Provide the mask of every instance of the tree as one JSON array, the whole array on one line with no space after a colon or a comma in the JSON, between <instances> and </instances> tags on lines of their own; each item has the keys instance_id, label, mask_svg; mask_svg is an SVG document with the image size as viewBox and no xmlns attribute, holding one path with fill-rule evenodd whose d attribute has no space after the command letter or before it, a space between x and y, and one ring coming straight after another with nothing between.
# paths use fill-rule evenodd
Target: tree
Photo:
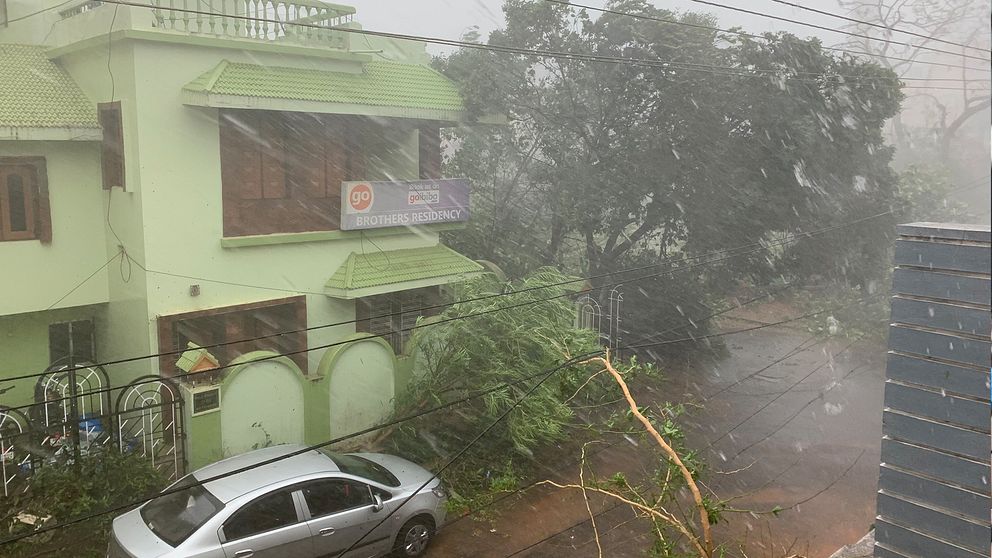
<instances>
[{"instance_id":1,"label":"tree","mask_svg":"<svg viewBox=\"0 0 992 558\"><path fill-rule=\"evenodd\" d=\"M551 269L541 269L522 280L505 283L491 274L462 284L458 299L470 299L499 294L503 296L452 304L438 319L442 322L418 330L411 339L412 379L396 398L394 416L403 417L490 389L494 390L485 395L403 423L397 428L383 431L365 447L387 450L437 469L508 409L513 409L505 419L498 422L485 438L445 473L446 482L464 499L487 489L478 471L497 471L529 458L537 451L563 439L566 428L577 420L570 405L590 402L596 398L598 381L588 383L588 364L555 369L569 358L599 350L598 340L594 332L577 328L572 294L580 284L561 285L571 278ZM515 405L515 401L546 376L535 391Z\"/></svg>"},{"instance_id":2,"label":"tree","mask_svg":"<svg viewBox=\"0 0 992 558\"><path fill-rule=\"evenodd\" d=\"M841 6L864 23L851 23L846 28L860 35L845 43L871 54L878 63L892 70L901 78L923 75L931 77L944 76L961 80L941 82L939 86L960 86L963 90L958 94L935 89L914 93L911 97L927 102L934 110L929 122L933 140L912 137L901 114L892 118L893 130L900 148L910 148L913 142L924 141L924 148L934 147L943 166L951 166L952 146L959 132L970 120L988 110L992 104L987 85L989 63L967 58L963 55L988 57L990 29L990 3L970 0L840 0ZM919 62L923 56L932 55L926 48L939 47L943 50L960 49L962 56L939 55L939 59L947 62L950 67L941 73L921 72ZM951 46L941 43L941 39L953 39L964 44L975 45L970 49Z\"/></svg>"},{"instance_id":3,"label":"tree","mask_svg":"<svg viewBox=\"0 0 992 558\"><path fill-rule=\"evenodd\" d=\"M896 181L888 167L891 151L883 145L881 125L898 110L901 97L892 72L872 63L828 55L817 42L779 33L758 41L693 27L607 14L593 20L585 11L546 2L512 0L505 2L506 28L490 34L490 45L647 60L652 64L615 64L464 49L437 63L440 69L459 83L474 112L504 112L511 122L507 127L456 133L452 144L459 147L447 162L449 173L469 176L477 186L476 219L468 234L451 235L448 240L464 251L516 270L551 264L600 277L593 285L609 283L612 271L636 259L657 261L673 255L691 255L765 239L772 232L818 227L886 210ZM695 24L713 24L707 15L661 11L643 0L620 0L609 3L611 9ZM766 255L757 253L721 276L726 279L768 270ZM871 229L862 226L855 238L885 237L892 224L880 218ZM836 241L832 252L820 258L827 270L847 254L835 254L845 243Z\"/></svg>"}]
</instances>

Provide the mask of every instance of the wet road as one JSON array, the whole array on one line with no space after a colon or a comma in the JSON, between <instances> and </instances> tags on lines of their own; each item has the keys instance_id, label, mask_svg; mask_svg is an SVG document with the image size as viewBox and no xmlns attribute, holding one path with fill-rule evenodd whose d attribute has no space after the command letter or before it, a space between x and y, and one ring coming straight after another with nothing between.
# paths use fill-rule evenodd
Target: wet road
<instances>
[{"instance_id":1,"label":"wet road","mask_svg":"<svg viewBox=\"0 0 992 558\"><path fill-rule=\"evenodd\" d=\"M781 558L793 554L815 558L825 558L840 546L859 540L873 523L881 430L882 389L884 378L884 348L846 341L813 339L802 331L778 327L727 336L728 358L682 371L669 371L665 383L635 392L639 404L667 400L695 400L706 404L682 421L690 447L703 450L710 467L705 483L721 498L735 497L734 508L753 510L785 509L776 517L770 514L730 514L714 530L715 540L743 542L749 558ZM493 522L459 519L440 533L430 554L434 557L579 557L599 555L581 492L539 487L495 505ZM651 542L645 521L635 519L630 508L602 498L590 498L604 557L642 556ZM588 470L603 478L621 470L634 479L650 471L649 454L622 440L606 440L612 444L590 458ZM578 482L576 464L549 464L546 476L562 482ZM753 324L728 318L719 325L723 330L739 329Z\"/></svg>"}]
</instances>

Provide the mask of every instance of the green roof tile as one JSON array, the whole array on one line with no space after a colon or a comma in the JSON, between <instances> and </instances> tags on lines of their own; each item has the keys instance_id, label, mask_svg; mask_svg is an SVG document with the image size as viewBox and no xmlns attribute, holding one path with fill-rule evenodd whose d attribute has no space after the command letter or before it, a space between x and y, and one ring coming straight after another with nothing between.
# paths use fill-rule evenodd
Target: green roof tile
<instances>
[{"instance_id":1,"label":"green roof tile","mask_svg":"<svg viewBox=\"0 0 992 558\"><path fill-rule=\"evenodd\" d=\"M369 62L363 65L363 73L330 72L321 70L266 66L225 61L185 86L186 91L210 94L375 106L448 111L464 111L465 107L457 88L450 80L428 66L381 61Z\"/></svg>"},{"instance_id":2,"label":"green roof tile","mask_svg":"<svg viewBox=\"0 0 992 558\"><path fill-rule=\"evenodd\" d=\"M0 44L0 127L27 128L99 128L96 107L83 93L69 75L55 63L47 58L43 47L13 44Z\"/></svg>"},{"instance_id":3,"label":"green roof tile","mask_svg":"<svg viewBox=\"0 0 992 558\"><path fill-rule=\"evenodd\" d=\"M335 294L346 295L350 291L367 290L408 283L434 280L433 285L457 280L465 276L478 274L484 271L483 266L441 244L432 247L370 252L362 254L352 252L346 261L326 283L326 287ZM408 288L400 285L399 288L386 289L372 294L402 290ZM357 294L354 296L365 296L368 294Z\"/></svg>"}]
</instances>

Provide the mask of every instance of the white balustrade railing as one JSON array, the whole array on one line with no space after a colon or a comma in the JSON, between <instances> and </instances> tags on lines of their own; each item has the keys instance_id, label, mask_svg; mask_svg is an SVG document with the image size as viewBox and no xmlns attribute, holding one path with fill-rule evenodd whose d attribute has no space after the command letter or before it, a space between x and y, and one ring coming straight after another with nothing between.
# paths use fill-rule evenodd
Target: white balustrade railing
<instances>
[{"instance_id":1,"label":"white balustrade railing","mask_svg":"<svg viewBox=\"0 0 992 558\"><path fill-rule=\"evenodd\" d=\"M354 8L316 0L147 0L151 4L156 28L200 35L258 40L347 50L349 43L349 33L336 28L352 23L355 12ZM88 0L59 12L63 19L74 17L108 3L97 0Z\"/></svg>"}]
</instances>

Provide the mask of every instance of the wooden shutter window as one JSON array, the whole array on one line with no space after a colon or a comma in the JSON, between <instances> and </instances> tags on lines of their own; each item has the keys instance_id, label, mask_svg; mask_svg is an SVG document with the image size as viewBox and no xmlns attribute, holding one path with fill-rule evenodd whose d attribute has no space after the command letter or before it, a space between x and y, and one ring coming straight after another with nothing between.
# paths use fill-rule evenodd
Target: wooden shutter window
<instances>
[{"instance_id":1,"label":"wooden shutter window","mask_svg":"<svg viewBox=\"0 0 992 558\"><path fill-rule=\"evenodd\" d=\"M326 198L325 178L326 174L325 163L324 128L319 118L309 114L287 115L288 131L286 138L286 153L287 175L291 189L290 197L303 197L311 199Z\"/></svg>"},{"instance_id":2,"label":"wooden shutter window","mask_svg":"<svg viewBox=\"0 0 992 558\"><path fill-rule=\"evenodd\" d=\"M220 115L220 139L222 186L225 199L262 199L261 160L260 151L256 137L260 133L258 115L249 111L223 111Z\"/></svg>"},{"instance_id":3,"label":"wooden shutter window","mask_svg":"<svg viewBox=\"0 0 992 558\"><path fill-rule=\"evenodd\" d=\"M98 120L103 129L102 150L102 163L103 189L109 189L116 186L125 189L125 173L123 135L122 119L120 102L98 104Z\"/></svg>"},{"instance_id":4,"label":"wooden shutter window","mask_svg":"<svg viewBox=\"0 0 992 558\"><path fill-rule=\"evenodd\" d=\"M266 199L280 199L286 197L286 152L285 145L286 127L279 114L270 112L261 114L260 132L261 140L262 196Z\"/></svg>"},{"instance_id":5,"label":"wooden shutter window","mask_svg":"<svg viewBox=\"0 0 992 558\"><path fill-rule=\"evenodd\" d=\"M440 128L435 125L424 125L419 128L418 140L419 154L419 175L421 179L441 179Z\"/></svg>"},{"instance_id":6,"label":"wooden shutter window","mask_svg":"<svg viewBox=\"0 0 992 558\"><path fill-rule=\"evenodd\" d=\"M361 117L354 117L349 119L346 126L345 149L347 159L345 180L352 181L366 180L366 152L367 136L369 132L369 123ZM340 184L336 184L337 191L340 196Z\"/></svg>"},{"instance_id":7,"label":"wooden shutter window","mask_svg":"<svg viewBox=\"0 0 992 558\"><path fill-rule=\"evenodd\" d=\"M8 241L37 239L46 244L51 242L51 224L45 168L45 160L41 157L12 157L0 159L0 241Z\"/></svg>"}]
</instances>

